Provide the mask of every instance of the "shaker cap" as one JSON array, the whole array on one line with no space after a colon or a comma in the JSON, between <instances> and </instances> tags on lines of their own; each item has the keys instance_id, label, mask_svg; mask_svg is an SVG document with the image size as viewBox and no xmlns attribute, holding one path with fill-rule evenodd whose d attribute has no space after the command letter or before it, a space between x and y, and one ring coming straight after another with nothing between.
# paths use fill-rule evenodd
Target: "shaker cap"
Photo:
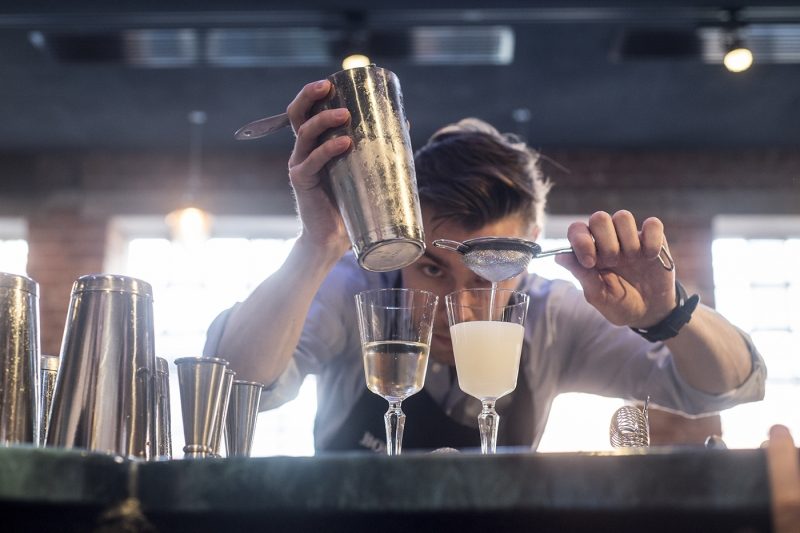
<instances>
[{"instance_id":1,"label":"shaker cap","mask_svg":"<svg viewBox=\"0 0 800 533\"><path fill-rule=\"evenodd\" d=\"M21 275L0 272L0 288L5 288L19 290L30 293L34 296L38 296L38 283L28 277Z\"/></svg>"},{"instance_id":2,"label":"shaker cap","mask_svg":"<svg viewBox=\"0 0 800 533\"><path fill-rule=\"evenodd\" d=\"M73 294L84 292L98 291L105 292L119 292L133 294L152 298L152 288L150 284L142 280L136 278L125 276L109 274L93 274L80 277L75 281L72 290Z\"/></svg>"}]
</instances>

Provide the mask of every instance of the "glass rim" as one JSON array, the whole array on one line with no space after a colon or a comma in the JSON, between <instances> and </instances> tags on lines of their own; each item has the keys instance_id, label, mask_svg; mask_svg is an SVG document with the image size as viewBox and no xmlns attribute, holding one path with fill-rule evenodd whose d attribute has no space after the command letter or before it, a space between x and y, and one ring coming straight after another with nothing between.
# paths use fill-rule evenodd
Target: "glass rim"
<instances>
[{"instance_id":1,"label":"glass rim","mask_svg":"<svg viewBox=\"0 0 800 533\"><path fill-rule=\"evenodd\" d=\"M378 294L416 294L428 297L426 302L413 302L408 307L429 305L432 300L438 306L439 296L431 291L422 289L404 288L377 288L375 289L369 289L358 292L354 295L356 302L366 302L369 295Z\"/></svg>"},{"instance_id":2,"label":"glass rim","mask_svg":"<svg viewBox=\"0 0 800 533\"><path fill-rule=\"evenodd\" d=\"M460 308L484 308L488 302L467 301L463 302L456 297L467 292L486 294L491 292L492 288L475 288L473 289L463 289L449 293L445 297L445 306L449 313L451 309ZM495 302L493 309L508 309L523 306L528 307L530 300L530 295L526 292L514 289L510 289L498 288L495 293L499 295L508 294L510 300L515 293L519 298L512 302L501 303Z\"/></svg>"},{"instance_id":3,"label":"glass rim","mask_svg":"<svg viewBox=\"0 0 800 533\"><path fill-rule=\"evenodd\" d=\"M507 293L518 294L525 299L529 299L529 294L524 291L516 289L500 288L493 289L486 287L481 287L479 288L472 288L462 289L448 293L445 297L445 299L452 300L455 295L471 292L476 292L485 293L492 292L494 289L495 294L502 293L509 294Z\"/></svg>"},{"instance_id":4,"label":"glass rim","mask_svg":"<svg viewBox=\"0 0 800 533\"><path fill-rule=\"evenodd\" d=\"M393 292L408 292L421 293L429 295L438 298L436 294L431 291L423 289L405 288L387 287L389 288L381 288L367 289L356 293L356 296L382 292L386 293Z\"/></svg>"}]
</instances>

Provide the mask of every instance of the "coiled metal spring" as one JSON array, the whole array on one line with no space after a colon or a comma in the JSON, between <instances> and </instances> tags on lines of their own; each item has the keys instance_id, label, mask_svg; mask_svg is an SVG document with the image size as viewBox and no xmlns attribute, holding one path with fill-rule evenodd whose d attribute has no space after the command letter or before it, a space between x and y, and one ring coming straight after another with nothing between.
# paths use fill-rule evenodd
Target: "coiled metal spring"
<instances>
[{"instance_id":1,"label":"coiled metal spring","mask_svg":"<svg viewBox=\"0 0 800 533\"><path fill-rule=\"evenodd\" d=\"M643 411L634 406L628 405L622 407L617 410L612 417L609 430L610 442L612 446L616 448L637 447L649 447L649 426L648 413L649 395L645 402Z\"/></svg>"}]
</instances>

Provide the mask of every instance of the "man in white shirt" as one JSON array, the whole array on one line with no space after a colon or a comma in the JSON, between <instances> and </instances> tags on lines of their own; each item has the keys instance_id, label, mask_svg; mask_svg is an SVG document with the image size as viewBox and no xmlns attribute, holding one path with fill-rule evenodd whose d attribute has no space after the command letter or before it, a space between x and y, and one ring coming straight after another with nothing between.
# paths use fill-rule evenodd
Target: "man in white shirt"
<instances>
[{"instance_id":1,"label":"man in white shirt","mask_svg":"<svg viewBox=\"0 0 800 533\"><path fill-rule=\"evenodd\" d=\"M350 244L337 208L321 185L326 163L349 148L351 139L340 136L317 145L320 134L349 120L347 110L326 110L308 118L311 106L331 89L328 81L306 85L287 109L297 137L288 168L303 229L285 264L241 303L221 315L210 329L205 352L227 358L242 379L261 381L269 385L261 408L271 408L293 397L306 373L319 374L318 410L314 433L317 450L381 448L384 401L365 389L353 295L362 290L381 287L407 287L430 290L442 299L449 292L488 284L465 266L457 254L430 245L438 237L460 241L487 235L536 239L540 231L549 184L539 175L535 154L513 136L503 135L487 124L471 118L441 129L414 157L427 244L424 256L399 272L373 273L360 270L347 251ZM718 314L687 296L675 279L675 272L661 264L670 260L662 223L656 218L645 219L640 228L630 212L598 213L569 227L568 238L575 252L557 258L582 284L583 293L565 283L525 274L500 283L500 287L527 291L531 297L517 390L496 405L504 419L498 444L537 446L553 399L559 392L578 391L642 400L649 395L654 404L689 414L707 413L763 397L766 368L749 338ZM431 365L423 390L402 403L408 415L403 448L477 447L476 417L479 404L458 389L444 305L439 304L430 353Z\"/></svg>"}]
</instances>

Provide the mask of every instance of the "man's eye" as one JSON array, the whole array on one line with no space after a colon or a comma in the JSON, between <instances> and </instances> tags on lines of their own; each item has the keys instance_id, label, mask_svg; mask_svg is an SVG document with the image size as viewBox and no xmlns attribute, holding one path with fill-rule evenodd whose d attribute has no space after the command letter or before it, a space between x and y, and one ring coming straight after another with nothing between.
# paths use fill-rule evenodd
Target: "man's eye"
<instances>
[{"instance_id":1,"label":"man's eye","mask_svg":"<svg viewBox=\"0 0 800 533\"><path fill-rule=\"evenodd\" d=\"M438 266L427 264L429 265L422 265L421 270L424 275L431 277L440 277L442 274L442 270Z\"/></svg>"}]
</instances>

